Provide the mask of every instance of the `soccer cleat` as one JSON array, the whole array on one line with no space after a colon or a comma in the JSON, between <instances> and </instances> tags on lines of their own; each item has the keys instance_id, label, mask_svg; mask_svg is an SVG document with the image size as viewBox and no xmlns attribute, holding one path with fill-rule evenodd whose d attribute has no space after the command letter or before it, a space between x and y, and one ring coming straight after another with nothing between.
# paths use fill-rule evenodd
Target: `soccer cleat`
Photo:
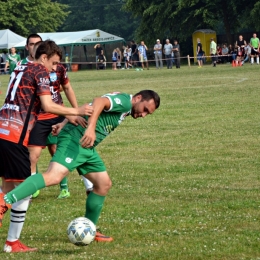
<instances>
[{"instance_id":1,"label":"soccer cleat","mask_svg":"<svg viewBox=\"0 0 260 260\"><path fill-rule=\"evenodd\" d=\"M32 198L37 198L39 196L40 192L40 190L37 190L32 196Z\"/></svg>"},{"instance_id":2,"label":"soccer cleat","mask_svg":"<svg viewBox=\"0 0 260 260\"><path fill-rule=\"evenodd\" d=\"M4 252L9 253L13 253L26 252L30 252L37 251L37 248L32 248L28 247L20 242L21 241L17 240L13 242L6 241L5 245L4 246Z\"/></svg>"},{"instance_id":3,"label":"soccer cleat","mask_svg":"<svg viewBox=\"0 0 260 260\"><path fill-rule=\"evenodd\" d=\"M57 199L61 199L65 198L70 197L70 192L67 190L63 189L63 191L62 189L58 197L57 198Z\"/></svg>"},{"instance_id":4,"label":"soccer cleat","mask_svg":"<svg viewBox=\"0 0 260 260\"><path fill-rule=\"evenodd\" d=\"M5 214L7 210L11 208L11 204L6 204L6 202L4 200L4 195L5 195L4 193L0 193L0 227L2 226L2 222L4 215Z\"/></svg>"},{"instance_id":5,"label":"soccer cleat","mask_svg":"<svg viewBox=\"0 0 260 260\"><path fill-rule=\"evenodd\" d=\"M113 238L105 235L100 232L101 231L96 231L95 241L100 242L112 242L113 240Z\"/></svg>"}]
</instances>

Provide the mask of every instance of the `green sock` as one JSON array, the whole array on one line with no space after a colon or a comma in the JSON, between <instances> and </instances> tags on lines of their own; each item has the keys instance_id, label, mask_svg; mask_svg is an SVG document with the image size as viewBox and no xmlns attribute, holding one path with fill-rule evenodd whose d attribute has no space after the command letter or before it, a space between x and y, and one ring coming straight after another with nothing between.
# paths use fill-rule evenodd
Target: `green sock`
<instances>
[{"instance_id":1,"label":"green sock","mask_svg":"<svg viewBox=\"0 0 260 260\"><path fill-rule=\"evenodd\" d=\"M62 181L60 183L60 189L63 190L67 190L68 192L68 184L67 177L64 177Z\"/></svg>"},{"instance_id":2,"label":"green sock","mask_svg":"<svg viewBox=\"0 0 260 260\"><path fill-rule=\"evenodd\" d=\"M6 194L5 198L6 200L6 202L14 203L29 196L33 194L38 190L42 189L42 188L46 187L44 179L42 175L43 174L36 174L29 177L23 182L19 185L13 190Z\"/></svg>"},{"instance_id":3,"label":"green sock","mask_svg":"<svg viewBox=\"0 0 260 260\"><path fill-rule=\"evenodd\" d=\"M86 212L85 217L89 219L96 225L98 221L105 199L105 196L101 196L92 192L91 191L87 198L86 203Z\"/></svg>"}]
</instances>

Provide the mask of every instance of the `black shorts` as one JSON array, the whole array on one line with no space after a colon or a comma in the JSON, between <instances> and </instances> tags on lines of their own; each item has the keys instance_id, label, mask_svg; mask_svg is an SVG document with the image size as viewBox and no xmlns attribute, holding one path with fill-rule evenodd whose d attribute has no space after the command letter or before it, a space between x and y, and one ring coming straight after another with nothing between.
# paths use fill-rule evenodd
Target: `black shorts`
<instances>
[{"instance_id":1,"label":"black shorts","mask_svg":"<svg viewBox=\"0 0 260 260\"><path fill-rule=\"evenodd\" d=\"M12 181L21 182L23 181L30 176L31 176L31 172L29 154L27 147L23 146L23 145L0 139L0 164L1 166L0 177L2 177L7 181Z\"/></svg>"},{"instance_id":2,"label":"black shorts","mask_svg":"<svg viewBox=\"0 0 260 260\"><path fill-rule=\"evenodd\" d=\"M251 48L251 55L259 55L259 51L258 53L257 49Z\"/></svg>"},{"instance_id":3,"label":"black shorts","mask_svg":"<svg viewBox=\"0 0 260 260\"><path fill-rule=\"evenodd\" d=\"M138 54L135 53L134 55L133 53L131 59L132 57L132 61L138 61Z\"/></svg>"},{"instance_id":4,"label":"black shorts","mask_svg":"<svg viewBox=\"0 0 260 260\"><path fill-rule=\"evenodd\" d=\"M50 134L52 130L52 126L63 121L64 119L64 117L58 117L54 118L45 120L38 120L32 130L29 137L28 146L35 146L46 147L46 143L48 135Z\"/></svg>"}]
</instances>

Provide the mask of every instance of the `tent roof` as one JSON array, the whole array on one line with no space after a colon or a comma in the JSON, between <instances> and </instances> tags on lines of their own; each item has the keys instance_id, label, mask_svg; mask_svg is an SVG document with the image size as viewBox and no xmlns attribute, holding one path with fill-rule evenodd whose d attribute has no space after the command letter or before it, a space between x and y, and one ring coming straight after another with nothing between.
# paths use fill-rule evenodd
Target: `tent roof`
<instances>
[{"instance_id":1,"label":"tent roof","mask_svg":"<svg viewBox=\"0 0 260 260\"><path fill-rule=\"evenodd\" d=\"M4 29L6 30L0 30L0 49L8 49L15 46L17 44L22 41L26 41L26 38L23 37L15 33L8 29Z\"/></svg>"},{"instance_id":2,"label":"tent roof","mask_svg":"<svg viewBox=\"0 0 260 260\"><path fill-rule=\"evenodd\" d=\"M121 42L125 40L122 38L97 29L93 29L93 30L80 31L72 32L57 32L41 33L37 33L43 38L41 39L45 40L49 39L55 41L57 45L62 46L80 45L84 45L100 43L106 43ZM26 45L26 41L23 41L16 45L16 47L23 47Z\"/></svg>"}]
</instances>

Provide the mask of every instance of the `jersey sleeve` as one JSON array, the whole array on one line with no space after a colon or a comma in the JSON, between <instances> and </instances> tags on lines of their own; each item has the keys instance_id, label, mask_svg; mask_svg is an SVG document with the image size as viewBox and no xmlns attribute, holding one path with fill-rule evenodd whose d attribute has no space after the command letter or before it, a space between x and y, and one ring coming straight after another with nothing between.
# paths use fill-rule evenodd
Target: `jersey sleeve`
<instances>
[{"instance_id":1,"label":"jersey sleeve","mask_svg":"<svg viewBox=\"0 0 260 260\"><path fill-rule=\"evenodd\" d=\"M106 94L102 97L107 97L110 101L110 107L107 111L106 109L105 112L123 112L121 113L127 112L131 110L132 104L131 102L132 96L128 94L124 93L114 93L110 94Z\"/></svg>"},{"instance_id":2,"label":"jersey sleeve","mask_svg":"<svg viewBox=\"0 0 260 260\"><path fill-rule=\"evenodd\" d=\"M66 85L69 81L69 79L67 75L67 72L64 66L60 64L60 69L59 67L60 71L60 83L62 86Z\"/></svg>"},{"instance_id":3,"label":"jersey sleeve","mask_svg":"<svg viewBox=\"0 0 260 260\"><path fill-rule=\"evenodd\" d=\"M37 94L38 96L45 95L49 95L51 94L50 89L50 83L49 74L46 69L46 71L42 70L37 73L36 72L35 79L37 86Z\"/></svg>"}]
</instances>

